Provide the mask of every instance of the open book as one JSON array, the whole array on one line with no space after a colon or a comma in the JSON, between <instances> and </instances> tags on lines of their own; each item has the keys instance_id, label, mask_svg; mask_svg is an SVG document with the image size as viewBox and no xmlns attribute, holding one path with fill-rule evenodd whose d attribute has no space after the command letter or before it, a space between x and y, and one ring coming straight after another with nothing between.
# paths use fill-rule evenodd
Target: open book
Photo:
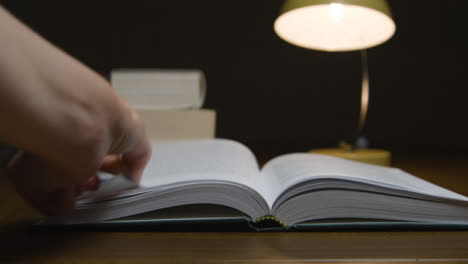
<instances>
[{"instance_id":1,"label":"open book","mask_svg":"<svg viewBox=\"0 0 468 264\"><path fill-rule=\"evenodd\" d=\"M260 225L264 221L269 220L287 228L302 224L324 221L354 221L358 219L369 221L393 221L456 224L464 225L468 223L468 198L430 183L398 169L365 164L322 155L301 153L280 156L268 162L260 169L252 152L242 144L229 140L213 139L211 140L189 141L153 144L153 156L144 173L140 186L136 186L121 177L111 177L103 182L99 191L84 194L78 201L73 211L67 215L46 219L45 223L75 224L119 221L193 219L221 219L225 217L241 216L254 225Z\"/></svg>"}]
</instances>

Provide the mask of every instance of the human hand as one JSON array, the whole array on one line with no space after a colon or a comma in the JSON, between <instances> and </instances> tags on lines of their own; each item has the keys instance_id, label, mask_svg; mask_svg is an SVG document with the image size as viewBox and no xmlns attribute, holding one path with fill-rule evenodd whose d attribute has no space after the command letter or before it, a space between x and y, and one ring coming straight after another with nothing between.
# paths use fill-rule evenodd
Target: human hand
<instances>
[{"instance_id":1,"label":"human hand","mask_svg":"<svg viewBox=\"0 0 468 264\"><path fill-rule=\"evenodd\" d=\"M135 111L121 98L117 95L107 81L78 61L52 45L15 19L0 6L0 34L2 38L2 45L0 49L0 120L9 127L0 131L0 141L17 147L23 150L24 154L9 171L10 178L19 192L34 206L46 214L55 214L70 208L73 204L75 196L83 191L97 188L96 172L100 170L122 174L138 183L151 154L151 147L144 131L143 125Z\"/></svg>"}]
</instances>

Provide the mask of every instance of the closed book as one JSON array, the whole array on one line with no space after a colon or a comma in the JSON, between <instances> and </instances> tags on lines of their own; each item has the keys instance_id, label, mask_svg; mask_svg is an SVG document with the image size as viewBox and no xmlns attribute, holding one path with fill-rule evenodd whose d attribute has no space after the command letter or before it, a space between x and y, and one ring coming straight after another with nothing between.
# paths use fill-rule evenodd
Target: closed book
<instances>
[{"instance_id":1,"label":"closed book","mask_svg":"<svg viewBox=\"0 0 468 264\"><path fill-rule=\"evenodd\" d=\"M165 110L143 109L137 109L137 111L144 124L146 133L152 142L201 139L209 139L215 137L216 123L216 111L207 109L195 110Z\"/></svg>"},{"instance_id":2,"label":"closed book","mask_svg":"<svg viewBox=\"0 0 468 264\"><path fill-rule=\"evenodd\" d=\"M203 71L196 69L114 69L111 73L111 83L115 90L135 108L144 109L156 109L160 110L183 109L200 109L204 102L206 90L206 80Z\"/></svg>"}]
</instances>

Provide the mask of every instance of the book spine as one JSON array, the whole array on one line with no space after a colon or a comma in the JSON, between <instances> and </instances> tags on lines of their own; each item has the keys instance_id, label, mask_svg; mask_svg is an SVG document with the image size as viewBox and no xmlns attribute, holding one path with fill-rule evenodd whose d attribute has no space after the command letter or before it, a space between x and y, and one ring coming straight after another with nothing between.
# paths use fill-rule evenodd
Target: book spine
<instances>
[{"instance_id":1,"label":"book spine","mask_svg":"<svg viewBox=\"0 0 468 264\"><path fill-rule=\"evenodd\" d=\"M260 229L277 228L285 228L286 226L281 220L276 217L272 215L267 215L256 219L255 220L253 224L256 228Z\"/></svg>"}]
</instances>

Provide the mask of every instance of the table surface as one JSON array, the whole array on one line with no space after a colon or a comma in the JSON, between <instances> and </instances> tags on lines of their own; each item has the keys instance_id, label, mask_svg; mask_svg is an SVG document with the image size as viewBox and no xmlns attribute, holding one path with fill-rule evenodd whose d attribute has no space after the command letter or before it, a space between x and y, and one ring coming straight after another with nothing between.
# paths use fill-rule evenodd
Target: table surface
<instances>
[{"instance_id":1,"label":"table surface","mask_svg":"<svg viewBox=\"0 0 468 264\"><path fill-rule=\"evenodd\" d=\"M32 231L28 229L29 225L38 219L38 215L25 204L13 191L1 175L0 184L0 216L1 244L0 263L166 263L188 262L193 263L355 263L468 263L468 232L460 231L344 232L268 233L233 233L195 232L191 233L175 232L68 232L64 231L44 232ZM445 156L397 155L394 159L393 165L435 183L464 195L468 195L468 158L457 155Z\"/></svg>"}]
</instances>

